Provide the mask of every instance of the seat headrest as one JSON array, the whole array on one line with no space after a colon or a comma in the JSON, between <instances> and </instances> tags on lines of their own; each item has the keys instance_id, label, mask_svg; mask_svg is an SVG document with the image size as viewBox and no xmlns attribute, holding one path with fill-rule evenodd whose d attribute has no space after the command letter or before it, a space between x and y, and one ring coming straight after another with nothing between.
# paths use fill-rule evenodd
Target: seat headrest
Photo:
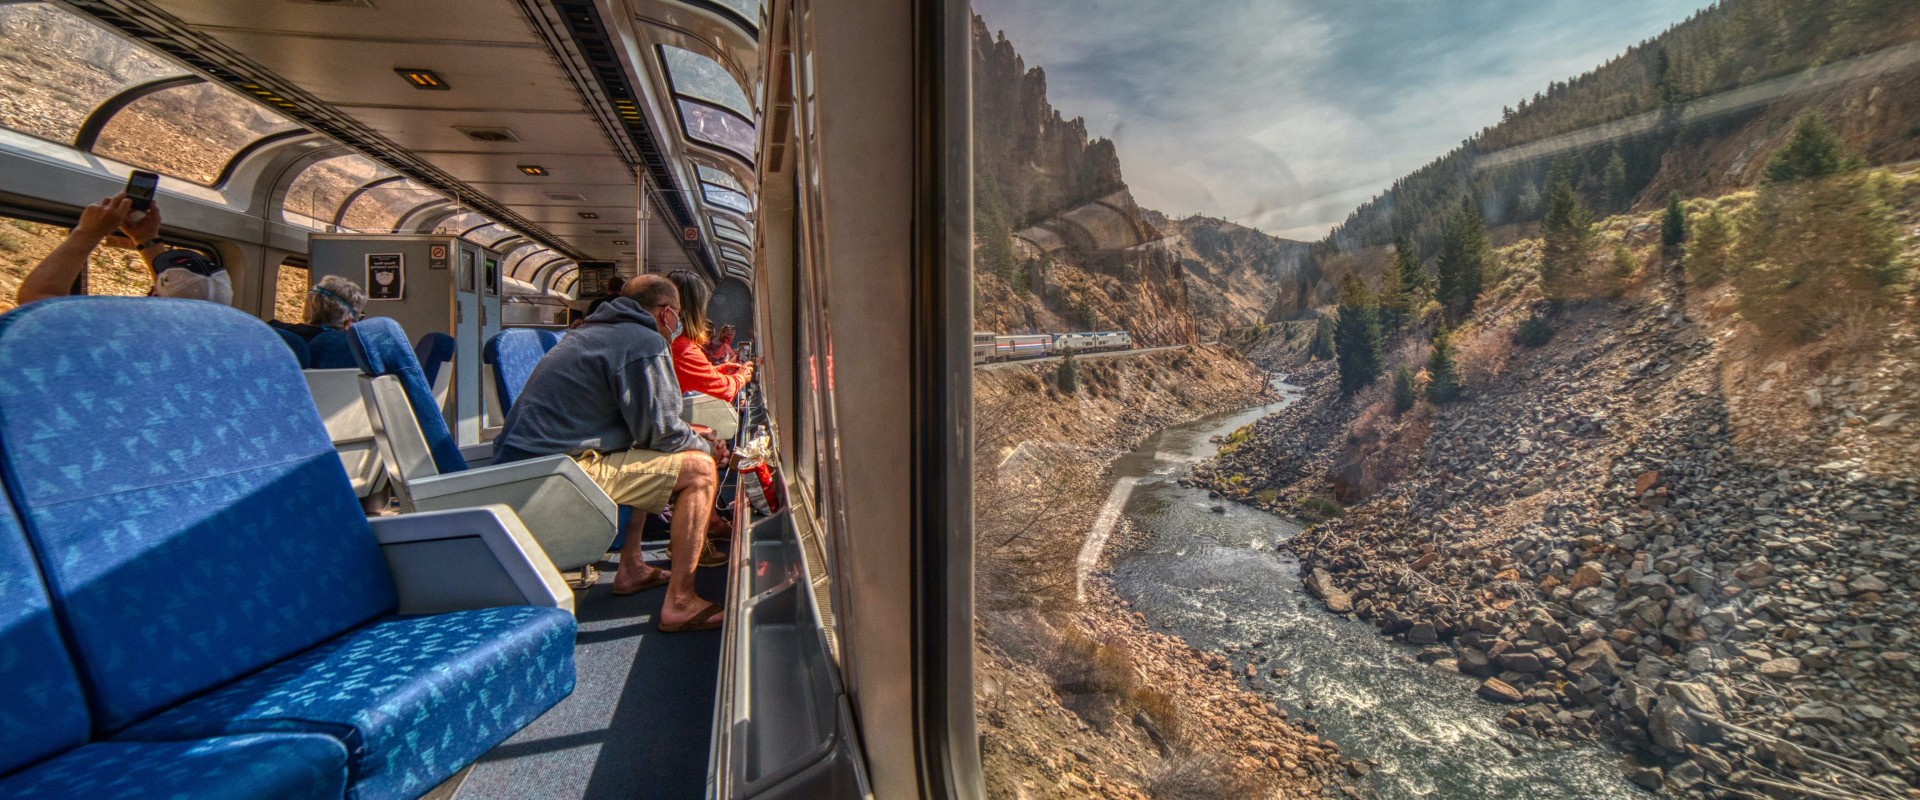
<instances>
[{"instance_id":1,"label":"seat headrest","mask_svg":"<svg viewBox=\"0 0 1920 800\"><path fill-rule=\"evenodd\" d=\"M390 375L398 378L441 474L464 471L467 465L432 394L432 384L425 374L414 351L407 343L406 333L396 320L389 318L375 317L359 321L348 329L352 351L360 369L366 374L375 376ZM436 333L428 336L441 336L451 341L452 337Z\"/></svg>"},{"instance_id":2,"label":"seat headrest","mask_svg":"<svg viewBox=\"0 0 1920 800\"><path fill-rule=\"evenodd\" d=\"M311 363L310 349L306 340L297 334L282 328L274 327L273 329L287 345L296 358L302 369L310 368Z\"/></svg>"},{"instance_id":3,"label":"seat headrest","mask_svg":"<svg viewBox=\"0 0 1920 800\"><path fill-rule=\"evenodd\" d=\"M343 330L329 330L315 336L308 344L310 369L346 369L359 367L359 363L352 350L352 336Z\"/></svg>"},{"instance_id":4,"label":"seat headrest","mask_svg":"<svg viewBox=\"0 0 1920 800\"><path fill-rule=\"evenodd\" d=\"M437 382L439 369L456 356L457 343L454 337L441 332L430 332L422 336L414 346L415 356L429 385Z\"/></svg>"}]
</instances>

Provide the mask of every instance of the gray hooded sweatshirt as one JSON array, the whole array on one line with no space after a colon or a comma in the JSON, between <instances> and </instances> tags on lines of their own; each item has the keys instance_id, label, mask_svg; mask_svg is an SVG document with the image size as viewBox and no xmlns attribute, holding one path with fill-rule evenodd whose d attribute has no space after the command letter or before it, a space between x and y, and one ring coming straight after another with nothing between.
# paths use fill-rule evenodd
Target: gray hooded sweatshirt
<instances>
[{"instance_id":1,"label":"gray hooded sweatshirt","mask_svg":"<svg viewBox=\"0 0 1920 800\"><path fill-rule=\"evenodd\" d=\"M680 418L681 396L666 340L658 333L656 321L632 299L620 297L603 304L540 360L509 412L495 444L495 463L503 463L556 454L576 456L589 451L615 452L635 447L667 453L694 450L711 453L710 445Z\"/></svg>"}]
</instances>

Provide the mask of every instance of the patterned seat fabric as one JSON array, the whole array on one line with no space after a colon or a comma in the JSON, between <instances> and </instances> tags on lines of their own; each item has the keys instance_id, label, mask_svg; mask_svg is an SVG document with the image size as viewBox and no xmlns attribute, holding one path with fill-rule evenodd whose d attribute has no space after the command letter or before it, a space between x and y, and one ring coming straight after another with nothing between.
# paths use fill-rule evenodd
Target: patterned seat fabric
<instances>
[{"instance_id":1,"label":"patterned seat fabric","mask_svg":"<svg viewBox=\"0 0 1920 800\"><path fill-rule=\"evenodd\" d=\"M311 363L310 349L307 341L298 334L282 328L276 327L272 329L278 334L295 356L302 369L309 368Z\"/></svg>"},{"instance_id":2,"label":"patterned seat fabric","mask_svg":"<svg viewBox=\"0 0 1920 800\"><path fill-rule=\"evenodd\" d=\"M333 737L308 734L266 734L179 742L90 744L21 773L0 780L0 796L17 800L72 800L76 798L112 798L116 800L335 800L345 796L348 774L346 749Z\"/></svg>"},{"instance_id":3,"label":"patterned seat fabric","mask_svg":"<svg viewBox=\"0 0 1920 800\"><path fill-rule=\"evenodd\" d=\"M110 734L146 716L323 642L393 610L397 599L386 564L312 401L307 384L279 338L260 321L234 310L191 300L85 297L38 302L0 318L0 470L39 561L90 702L96 734Z\"/></svg>"},{"instance_id":4,"label":"patterned seat fabric","mask_svg":"<svg viewBox=\"0 0 1920 800\"><path fill-rule=\"evenodd\" d=\"M351 633L136 726L121 735L122 740L178 739L266 731L330 732L346 741L354 781L351 798L412 798L432 788L565 697L573 689L574 618L563 609L504 607L421 617L392 618Z\"/></svg>"},{"instance_id":5,"label":"patterned seat fabric","mask_svg":"<svg viewBox=\"0 0 1920 800\"><path fill-rule=\"evenodd\" d=\"M557 340L550 332L527 329L510 329L495 335L486 342L483 349L483 362L492 366L495 385L502 409L509 411L540 360Z\"/></svg>"},{"instance_id":6,"label":"patterned seat fabric","mask_svg":"<svg viewBox=\"0 0 1920 800\"><path fill-rule=\"evenodd\" d=\"M60 635L41 575L10 505L0 504L0 775L83 743L88 739L89 722L84 695ZM7 794L0 784L0 796Z\"/></svg>"},{"instance_id":7,"label":"patterned seat fabric","mask_svg":"<svg viewBox=\"0 0 1920 800\"><path fill-rule=\"evenodd\" d=\"M328 330L314 337L309 344L310 360L310 369L345 369L356 368L358 364L351 350L351 335L343 330Z\"/></svg>"},{"instance_id":8,"label":"patterned seat fabric","mask_svg":"<svg viewBox=\"0 0 1920 800\"><path fill-rule=\"evenodd\" d=\"M397 322L388 317L363 319L348 330L357 366L366 374L375 376L390 375L398 378L424 435L438 471L443 474L464 471L467 466L433 396L432 378L425 374L415 353L407 344L405 332Z\"/></svg>"}]
</instances>

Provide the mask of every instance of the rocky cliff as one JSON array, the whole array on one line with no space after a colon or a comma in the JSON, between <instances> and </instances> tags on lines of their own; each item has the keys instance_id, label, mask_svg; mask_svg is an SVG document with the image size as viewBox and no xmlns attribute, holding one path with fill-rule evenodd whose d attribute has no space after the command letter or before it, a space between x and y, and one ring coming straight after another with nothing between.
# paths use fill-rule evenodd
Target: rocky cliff
<instances>
[{"instance_id":1,"label":"rocky cliff","mask_svg":"<svg viewBox=\"0 0 1920 800\"><path fill-rule=\"evenodd\" d=\"M1147 211L1144 218L1164 235L1161 246L1174 258L1185 275L1189 301L1199 335L1206 340L1218 339L1227 330L1256 326L1266 320L1269 309L1291 291L1298 268L1307 255L1309 244L1280 238L1221 219L1199 216L1171 220L1159 212Z\"/></svg>"}]
</instances>

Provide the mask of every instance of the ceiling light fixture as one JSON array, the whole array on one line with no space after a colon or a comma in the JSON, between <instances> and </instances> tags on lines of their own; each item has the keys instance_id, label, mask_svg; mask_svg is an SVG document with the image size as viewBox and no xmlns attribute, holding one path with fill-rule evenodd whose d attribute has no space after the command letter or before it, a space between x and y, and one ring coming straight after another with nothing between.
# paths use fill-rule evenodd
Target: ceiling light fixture
<instances>
[{"instance_id":1,"label":"ceiling light fixture","mask_svg":"<svg viewBox=\"0 0 1920 800\"><path fill-rule=\"evenodd\" d=\"M612 244L618 246L622 246L630 244L630 240L619 239L615 239L617 240L612 240Z\"/></svg>"},{"instance_id":2,"label":"ceiling light fixture","mask_svg":"<svg viewBox=\"0 0 1920 800\"><path fill-rule=\"evenodd\" d=\"M548 171L543 167L539 165L524 164L516 166L520 171L529 176L545 176L549 175Z\"/></svg>"},{"instance_id":3,"label":"ceiling light fixture","mask_svg":"<svg viewBox=\"0 0 1920 800\"><path fill-rule=\"evenodd\" d=\"M451 88L432 70L408 68L397 68L393 70L417 89L426 90L447 90Z\"/></svg>"},{"instance_id":4,"label":"ceiling light fixture","mask_svg":"<svg viewBox=\"0 0 1920 800\"><path fill-rule=\"evenodd\" d=\"M582 219L592 220L600 218L598 214L594 212L578 212L578 216Z\"/></svg>"}]
</instances>

